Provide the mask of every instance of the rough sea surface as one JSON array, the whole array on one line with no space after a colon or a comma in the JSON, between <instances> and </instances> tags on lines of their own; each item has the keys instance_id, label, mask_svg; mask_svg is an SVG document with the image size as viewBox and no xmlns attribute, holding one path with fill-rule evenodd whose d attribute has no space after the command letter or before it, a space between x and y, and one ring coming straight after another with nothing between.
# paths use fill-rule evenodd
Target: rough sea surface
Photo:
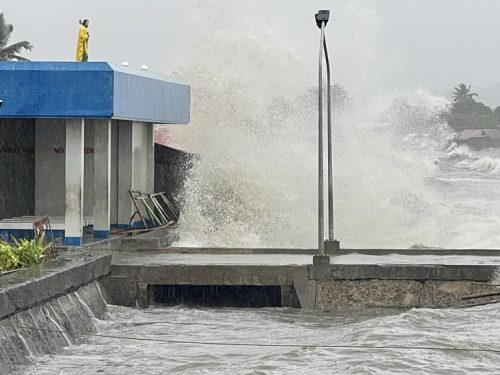
<instances>
[{"instance_id":1,"label":"rough sea surface","mask_svg":"<svg viewBox=\"0 0 500 375\"><path fill-rule=\"evenodd\" d=\"M414 309L409 311L375 310L306 311L295 309L238 309L220 308L216 309L179 307L138 309L109 306L109 321L97 321L99 337L90 337L82 344L68 347L52 357L35 358L36 364L21 371L24 375L57 374L297 374L431 374L500 374L500 345L497 340L500 335L500 305L487 305L464 309ZM468 351L468 349L493 349L497 352ZM432 348L459 348L467 350L441 350ZM237 344L256 344L251 346L242 346ZM321 345L347 347L321 347ZM139 337L142 341L132 340Z\"/></svg>"}]
</instances>

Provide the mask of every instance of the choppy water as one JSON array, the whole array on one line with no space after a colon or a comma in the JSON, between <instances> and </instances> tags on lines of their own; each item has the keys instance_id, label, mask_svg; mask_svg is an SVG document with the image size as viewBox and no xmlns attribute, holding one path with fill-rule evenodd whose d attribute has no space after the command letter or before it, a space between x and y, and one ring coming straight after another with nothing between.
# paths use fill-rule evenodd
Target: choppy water
<instances>
[{"instance_id":1,"label":"choppy water","mask_svg":"<svg viewBox=\"0 0 500 375\"><path fill-rule=\"evenodd\" d=\"M287 309L195 309L181 307L140 310L109 306L110 320L99 322L99 334L132 338L222 343L289 344L296 347L282 347L187 344L129 340L94 336L83 344L68 347L53 357L37 358L38 364L24 370L22 374L154 374L359 374L500 374L500 353L405 349L393 347L428 347L484 349L500 349L500 306L488 305L465 309L445 309L441 310L415 309L406 312L385 310L318 312ZM391 346L391 349L301 347L301 345Z\"/></svg>"}]
</instances>

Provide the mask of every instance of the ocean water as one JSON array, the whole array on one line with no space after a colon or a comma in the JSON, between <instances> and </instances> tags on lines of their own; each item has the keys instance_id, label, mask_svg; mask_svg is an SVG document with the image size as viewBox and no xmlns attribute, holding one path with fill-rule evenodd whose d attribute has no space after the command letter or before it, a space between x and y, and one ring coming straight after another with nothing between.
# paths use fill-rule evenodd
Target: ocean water
<instances>
[{"instance_id":1,"label":"ocean water","mask_svg":"<svg viewBox=\"0 0 500 375\"><path fill-rule=\"evenodd\" d=\"M25 375L58 374L273 374L455 374L500 374L500 346L498 342L500 331L500 317L498 304L463 309L415 309L407 311L379 310L308 311L293 309L266 308L262 309L198 308L183 307L136 309L108 306L109 320L97 322L99 337L87 337L84 343L67 347L57 354L34 359L37 363L18 372Z\"/></svg>"}]
</instances>

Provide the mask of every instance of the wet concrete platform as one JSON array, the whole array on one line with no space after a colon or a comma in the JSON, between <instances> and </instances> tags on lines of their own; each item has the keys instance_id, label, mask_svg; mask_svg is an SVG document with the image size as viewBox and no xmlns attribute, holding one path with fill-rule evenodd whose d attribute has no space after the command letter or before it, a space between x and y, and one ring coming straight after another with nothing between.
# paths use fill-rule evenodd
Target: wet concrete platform
<instances>
[{"instance_id":1,"label":"wet concrete platform","mask_svg":"<svg viewBox=\"0 0 500 375\"><path fill-rule=\"evenodd\" d=\"M408 256L397 254L381 256L373 256L354 254L331 257L329 267L321 277L316 277L313 265L313 257L308 255L282 254L188 254L145 252L121 252L113 254L112 275L132 275L142 282L147 283L197 284L204 283L208 285L223 283L230 285L248 284L253 285L275 285L281 282L292 283L289 278L300 273L309 279L343 279L347 280L374 279L444 280L442 281L461 280L484 282L500 277L500 256L444 256L430 255Z\"/></svg>"},{"instance_id":2,"label":"wet concrete platform","mask_svg":"<svg viewBox=\"0 0 500 375\"><path fill-rule=\"evenodd\" d=\"M113 265L158 265L162 264L193 265L288 265L311 265L313 259L312 255L283 253L225 253L197 253L155 251L114 252ZM330 256L330 264L367 265L371 264L414 265L456 265L479 266L483 265L500 266L500 256L488 255L481 256L469 255L404 255L400 254L372 255L354 253L349 255Z\"/></svg>"},{"instance_id":3,"label":"wet concrete platform","mask_svg":"<svg viewBox=\"0 0 500 375\"><path fill-rule=\"evenodd\" d=\"M307 265L312 264L312 256L306 255L276 254L187 254L147 252L120 252L113 255L113 266L126 265L142 265L146 266L163 265L199 265L203 266L214 265L234 265L232 266L245 265L276 266L284 266Z\"/></svg>"},{"instance_id":4,"label":"wet concrete platform","mask_svg":"<svg viewBox=\"0 0 500 375\"><path fill-rule=\"evenodd\" d=\"M478 254L472 252L449 254L437 254L433 253L429 254L422 254L416 253L410 254L392 253L379 255L358 253L354 252L349 254L331 257L330 263L341 264L403 264L419 264L423 265L427 264L442 265L496 265L500 266L500 252L495 253L493 252Z\"/></svg>"}]
</instances>

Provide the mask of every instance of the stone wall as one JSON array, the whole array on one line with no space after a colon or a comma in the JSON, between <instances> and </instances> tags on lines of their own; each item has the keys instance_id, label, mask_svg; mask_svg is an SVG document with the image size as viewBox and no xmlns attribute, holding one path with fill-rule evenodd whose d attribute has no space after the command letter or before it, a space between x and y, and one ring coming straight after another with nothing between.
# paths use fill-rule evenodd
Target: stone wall
<instances>
[{"instance_id":1,"label":"stone wall","mask_svg":"<svg viewBox=\"0 0 500 375\"><path fill-rule=\"evenodd\" d=\"M500 291L498 287L487 283L467 281L443 281L431 280L427 281L409 280L387 280L373 279L371 280L335 280L318 282L316 294L317 307L321 309L327 309L339 307L372 307L409 308L418 307L435 308L468 305L472 303L477 303L482 300L462 301L462 297Z\"/></svg>"},{"instance_id":2,"label":"stone wall","mask_svg":"<svg viewBox=\"0 0 500 375\"><path fill-rule=\"evenodd\" d=\"M30 215L34 215L35 155L35 120L31 119L19 119L15 120L3 119L0 122L0 219L16 216Z\"/></svg>"}]
</instances>

